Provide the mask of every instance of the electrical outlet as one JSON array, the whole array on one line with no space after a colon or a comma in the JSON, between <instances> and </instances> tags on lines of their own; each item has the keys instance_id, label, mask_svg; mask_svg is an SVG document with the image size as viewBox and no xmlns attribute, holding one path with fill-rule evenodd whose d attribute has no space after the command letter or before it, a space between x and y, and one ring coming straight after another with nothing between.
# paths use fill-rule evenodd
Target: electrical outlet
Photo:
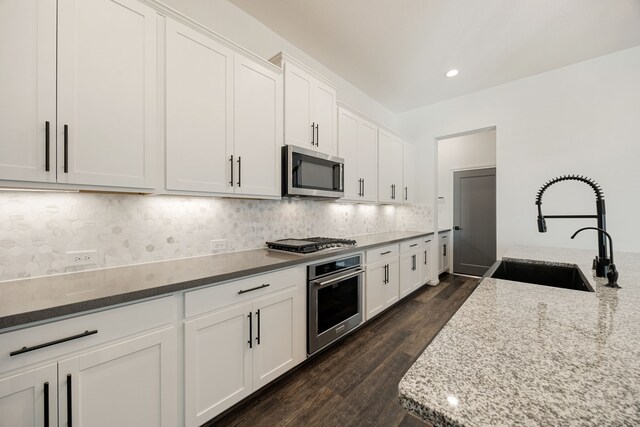
<instances>
[{"instance_id":1,"label":"electrical outlet","mask_svg":"<svg viewBox=\"0 0 640 427\"><path fill-rule=\"evenodd\" d=\"M227 240L225 239L220 239L216 240L211 240L210 243L210 249L211 251L215 251L226 250L227 246Z\"/></svg>"},{"instance_id":2,"label":"electrical outlet","mask_svg":"<svg viewBox=\"0 0 640 427\"><path fill-rule=\"evenodd\" d=\"M75 266L92 265L97 264L97 250L88 250L86 251L74 251L66 252L66 265L69 267Z\"/></svg>"}]
</instances>

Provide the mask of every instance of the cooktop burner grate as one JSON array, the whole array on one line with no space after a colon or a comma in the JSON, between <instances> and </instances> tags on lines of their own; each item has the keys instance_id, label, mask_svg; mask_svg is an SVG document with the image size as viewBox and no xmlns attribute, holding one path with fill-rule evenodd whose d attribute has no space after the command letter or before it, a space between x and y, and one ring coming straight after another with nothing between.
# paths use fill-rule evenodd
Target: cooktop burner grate
<instances>
[{"instance_id":1,"label":"cooktop burner grate","mask_svg":"<svg viewBox=\"0 0 640 427\"><path fill-rule=\"evenodd\" d=\"M355 246L357 241L350 239L333 238L323 237L310 237L312 238L300 239L284 239L266 243L268 248L274 250L303 254L313 253L322 250Z\"/></svg>"}]
</instances>

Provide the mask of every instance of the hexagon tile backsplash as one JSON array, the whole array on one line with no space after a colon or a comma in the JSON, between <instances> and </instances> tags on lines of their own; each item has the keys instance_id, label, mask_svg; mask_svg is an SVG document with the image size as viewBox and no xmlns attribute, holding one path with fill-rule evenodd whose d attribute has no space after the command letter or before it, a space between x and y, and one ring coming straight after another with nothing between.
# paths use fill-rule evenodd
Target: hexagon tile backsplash
<instances>
[{"instance_id":1,"label":"hexagon tile backsplash","mask_svg":"<svg viewBox=\"0 0 640 427\"><path fill-rule=\"evenodd\" d=\"M240 199L71 193L23 192L0 192L0 281L89 269L118 266L210 254L210 241L214 239L227 239L227 251L238 251L263 247L266 241L289 237L330 236L344 236L396 230L423 230L432 228L431 208L424 206L397 206L355 205L331 202L289 199L277 200L246 200ZM98 265L72 268L65 266L66 251L98 250Z\"/></svg>"}]
</instances>

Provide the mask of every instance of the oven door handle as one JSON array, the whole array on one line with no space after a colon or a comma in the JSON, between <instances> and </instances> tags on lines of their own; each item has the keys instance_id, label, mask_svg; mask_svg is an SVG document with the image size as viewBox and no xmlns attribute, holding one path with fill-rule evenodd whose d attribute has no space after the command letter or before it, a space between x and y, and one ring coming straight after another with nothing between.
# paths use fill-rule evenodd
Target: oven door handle
<instances>
[{"instance_id":1,"label":"oven door handle","mask_svg":"<svg viewBox=\"0 0 640 427\"><path fill-rule=\"evenodd\" d=\"M351 278L364 273L364 269L359 269L353 272L328 280L324 281L312 280L310 283L315 285L318 288L323 288L344 280Z\"/></svg>"}]
</instances>

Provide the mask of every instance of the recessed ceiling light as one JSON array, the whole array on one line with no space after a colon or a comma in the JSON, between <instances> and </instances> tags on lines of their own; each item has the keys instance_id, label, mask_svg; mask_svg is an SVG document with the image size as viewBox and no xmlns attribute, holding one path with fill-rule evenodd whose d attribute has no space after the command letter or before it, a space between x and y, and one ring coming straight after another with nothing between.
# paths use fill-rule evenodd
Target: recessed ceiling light
<instances>
[{"instance_id":1,"label":"recessed ceiling light","mask_svg":"<svg viewBox=\"0 0 640 427\"><path fill-rule=\"evenodd\" d=\"M459 70L455 69L451 69L444 75L447 77L454 77L458 75L459 74Z\"/></svg>"}]
</instances>

